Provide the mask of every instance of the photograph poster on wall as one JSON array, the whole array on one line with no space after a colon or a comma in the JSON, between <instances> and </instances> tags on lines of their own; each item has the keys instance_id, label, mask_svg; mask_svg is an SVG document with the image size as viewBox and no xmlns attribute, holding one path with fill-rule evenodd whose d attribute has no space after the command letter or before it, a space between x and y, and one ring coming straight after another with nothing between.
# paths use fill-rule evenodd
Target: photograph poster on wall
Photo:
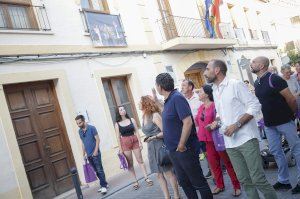
<instances>
[{"instance_id":1,"label":"photograph poster on wall","mask_svg":"<svg viewBox=\"0 0 300 199\"><path fill-rule=\"evenodd\" d=\"M89 12L85 12L86 20L87 20L87 24L94 47L95 46L127 46L123 28L120 21L119 15L114 15L98 13Z\"/></svg>"}]
</instances>

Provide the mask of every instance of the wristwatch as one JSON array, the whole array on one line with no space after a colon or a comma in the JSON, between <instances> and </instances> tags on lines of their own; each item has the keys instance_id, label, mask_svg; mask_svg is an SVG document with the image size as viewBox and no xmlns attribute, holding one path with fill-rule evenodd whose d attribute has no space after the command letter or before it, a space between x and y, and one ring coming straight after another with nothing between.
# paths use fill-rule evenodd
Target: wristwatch
<instances>
[{"instance_id":1,"label":"wristwatch","mask_svg":"<svg viewBox=\"0 0 300 199\"><path fill-rule=\"evenodd\" d=\"M242 123L239 121L238 121L235 123L238 128L238 129L242 127Z\"/></svg>"},{"instance_id":2,"label":"wristwatch","mask_svg":"<svg viewBox=\"0 0 300 199\"><path fill-rule=\"evenodd\" d=\"M218 120L217 123L217 128L219 128L223 125L222 124L221 120Z\"/></svg>"}]
</instances>

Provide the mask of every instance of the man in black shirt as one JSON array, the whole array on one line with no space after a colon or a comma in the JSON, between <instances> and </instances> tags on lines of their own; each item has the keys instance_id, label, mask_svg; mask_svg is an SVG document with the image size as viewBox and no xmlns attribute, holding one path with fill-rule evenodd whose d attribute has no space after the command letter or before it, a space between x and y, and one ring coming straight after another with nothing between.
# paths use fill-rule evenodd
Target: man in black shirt
<instances>
[{"instance_id":1,"label":"man in black shirt","mask_svg":"<svg viewBox=\"0 0 300 199\"><path fill-rule=\"evenodd\" d=\"M258 78L255 83L255 93L259 100L262 106L262 111L266 128L265 129L270 148L270 152L274 155L278 168L278 182L273 185L275 190L286 189L290 189L292 188L289 179L288 165L281 145L281 138L282 134L286 138L291 149L296 159L298 171L298 183L295 188L291 189L293 194L300 193L300 140L297 134L296 126L294 122L294 114L297 108L297 103L295 98L290 91L286 81L279 76L268 72L269 62L268 58L261 56L253 59L250 65L252 72L256 74Z\"/></svg>"}]
</instances>

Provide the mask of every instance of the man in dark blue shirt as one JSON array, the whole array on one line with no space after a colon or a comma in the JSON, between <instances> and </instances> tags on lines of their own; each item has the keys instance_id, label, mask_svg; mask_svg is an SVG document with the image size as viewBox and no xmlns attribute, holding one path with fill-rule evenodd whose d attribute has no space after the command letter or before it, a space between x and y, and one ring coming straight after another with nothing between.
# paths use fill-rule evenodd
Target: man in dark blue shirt
<instances>
[{"instance_id":1,"label":"man in dark blue shirt","mask_svg":"<svg viewBox=\"0 0 300 199\"><path fill-rule=\"evenodd\" d=\"M205 199L212 199L213 197L210 189L202 171L199 160L197 156L195 148L197 143L197 139L195 127L190 107L184 96L180 94L177 90L174 90L174 79L167 73L161 73L156 78L156 88L159 94L164 96L165 100L164 108L162 114L163 125L164 141L170 152L169 155L174 167L177 178L184 191L188 198L194 199L198 198L196 190L199 190L202 198Z\"/></svg>"},{"instance_id":2,"label":"man in dark blue shirt","mask_svg":"<svg viewBox=\"0 0 300 199\"><path fill-rule=\"evenodd\" d=\"M100 181L100 186L101 188L97 191L103 193L101 194L106 194L107 192L107 185L108 185L106 180L105 175L102 164L101 155L99 147L100 141L98 133L95 127L86 123L83 115L78 115L75 119L77 124L80 129L79 130L79 134L82 141L82 146L83 154L84 158L88 160L91 165L96 173L97 176Z\"/></svg>"},{"instance_id":3,"label":"man in dark blue shirt","mask_svg":"<svg viewBox=\"0 0 300 199\"><path fill-rule=\"evenodd\" d=\"M298 173L298 183L291 193L295 194L300 193L300 140L297 135L297 130L294 121L294 114L297 108L296 98L292 94L289 89L286 81L277 75L268 72L269 62L269 58L261 56L254 59L251 64L251 69L258 77L255 83L255 93L261 103L265 126L265 130L269 144L270 152L274 155L278 168L278 182L273 185L275 190L290 189L292 188L289 180L288 164L282 147L281 139L282 135L285 137L293 153L297 163Z\"/></svg>"}]
</instances>

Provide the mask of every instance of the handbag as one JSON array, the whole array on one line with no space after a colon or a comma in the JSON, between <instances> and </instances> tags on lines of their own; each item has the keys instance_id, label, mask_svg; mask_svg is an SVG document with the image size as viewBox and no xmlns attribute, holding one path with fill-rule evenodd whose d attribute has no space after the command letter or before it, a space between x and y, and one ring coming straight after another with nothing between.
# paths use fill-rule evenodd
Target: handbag
<instances>
[{"instance_id":1,"label":"handbag","mask_svg":"<svg viewBox=\"0 0 300 199\"><path fill-rule=\"evenodd\" d=\"M122 153L119 152L117 155L118 155L120 162L120 169L128 170L128 162L126 156Z\"/></svg>"},{"instance_id":2,"label":"handbag","mask_svg":"<svg viewBox=\"0 0 300 199\"><path fill-rule=\"evenodd\" d=\"M216 151L224 151L226 150L225 145L224 139L223 135L219 132L219 129L215 129L214 131L213 129L212 136L213 140Z\"/></svg>"},{"instance_id":3,"label":"handbag","mask_svg":"<svg viewBox=\"0 0 300 199\"><path fill-rule=\"evenodd\" d=\"M224 151L226 150L225 143L224 139L223 134L220 133L220 128L218 128L212 131L212 136L214 144L216 151ZM216 110L214 110L214 118L216 118Z\"/></svg>"},{"instance_id":4,"label":"handbag","mask_svg":"<svg viewBox=\"0 0 300 199\"><path fill-rule=\"evenodd\" d=\"M159 148L158 153L158 162L160 166L168 166L172 165L172 163L169 156L169 151L164 144Z\"/></svg>"},{"instance_id":5,"label":"handbag","mask_svg":"<svg viewBox=\"0 0 300 199\"><path fill-rule=\"evenodd\" d=\"M90 162L89 164L86 158L85 161L85 162L83 166L84 174L86 183L88 183L93 182L97 180L96 174L95 174L94 170L90 164Z\"/></svg>"}]
</instances>

